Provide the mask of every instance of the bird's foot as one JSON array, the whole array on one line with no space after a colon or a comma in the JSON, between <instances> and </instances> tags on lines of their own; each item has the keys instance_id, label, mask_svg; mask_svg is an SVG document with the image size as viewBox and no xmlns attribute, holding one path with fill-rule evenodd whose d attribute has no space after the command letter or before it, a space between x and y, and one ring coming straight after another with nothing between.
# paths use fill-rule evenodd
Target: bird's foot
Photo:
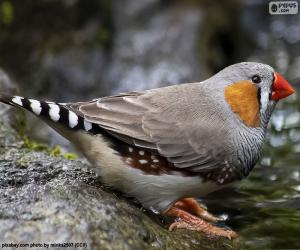
<instances>
[{"instance_id":1,"label":"bird's foot","mask_svg":"<svg viewBox=\"0 0 300 250\"><path fill-rule=\"evenodd\" d=\"M187 212L178 208L173 206L166 213L167 215L172 216L179 218L180 218L180 221L176 221L170 225L169 230L180 229L178 228L185 229L199 231L211 236L221 236L230 239L236 238L238 235L234 231L230 230L226 230L222 228L211 225L210 223Z\"/></svg>"},{"instance_id":2,"label":"bird's foot","mask_svg":"<svg viewBox=\"0 0 300 250\"><path fill-rule=\"evenodd\" d=\"M175 203L174 206L174 207L178 208L203 219L207 221L213 222L224 221L224 218L219 217L215 216L210 213L201 205L193 198L183 198Z\"/></svg>"}]
</instances>

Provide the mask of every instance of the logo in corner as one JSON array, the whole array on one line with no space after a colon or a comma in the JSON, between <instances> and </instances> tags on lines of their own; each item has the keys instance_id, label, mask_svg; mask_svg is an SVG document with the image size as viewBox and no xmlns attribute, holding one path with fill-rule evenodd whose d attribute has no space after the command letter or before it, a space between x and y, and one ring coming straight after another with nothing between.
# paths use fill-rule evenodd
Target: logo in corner
<instances>
[{"instance_id":1,"label":"logo in corner","mask_svg":"<svg viewBox=\"0 0 300 250\"><path fill-rule=\"evenodd\" d=\"M296 1L273 1L269 2L269 14L274 15L294 15L298 13L298 2Z\"/></svg>"}]
</instances>

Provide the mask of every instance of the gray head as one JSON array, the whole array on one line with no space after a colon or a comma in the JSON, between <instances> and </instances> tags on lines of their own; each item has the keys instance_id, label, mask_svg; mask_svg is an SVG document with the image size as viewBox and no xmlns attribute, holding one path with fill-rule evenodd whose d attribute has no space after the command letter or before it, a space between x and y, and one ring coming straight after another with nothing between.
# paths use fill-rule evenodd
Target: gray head
<instances>
[{"instance_id":1,"label":"gray head","mask_svg":"<svg viewBox=\"0 0 300 250\"><path fill-rule=\"evenodd\" d=\"M215 83L223 85L221 89L227 89L225 88L232 85L235 83L246 82L253 85L257 91L257 95L254 97L258 100L260 111L260 120L262 127L266 127L270 117L273 111L278 100L288 96L294 92L293 88L289 85L287 81L270 66L265 64L253 62L242 62L230 66L224 69L211 78L210 77L210 82L212 79ZM244 89L248 91L249 87Z\"/></svg>"}]
</instances>

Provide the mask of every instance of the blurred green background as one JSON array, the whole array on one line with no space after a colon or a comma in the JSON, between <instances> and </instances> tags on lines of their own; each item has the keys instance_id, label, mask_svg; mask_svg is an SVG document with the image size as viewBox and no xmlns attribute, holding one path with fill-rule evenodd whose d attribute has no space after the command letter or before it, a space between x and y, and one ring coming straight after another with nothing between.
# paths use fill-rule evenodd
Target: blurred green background
<instances>
[{"instance_id":1,"label":"blurred green background","mask_svg":"<svg viewBox=\"0 0 300 250\"><path fill-rule=\"evenodd\" d=\"M31 97L63 102L85 100L120 92L147 89L185 82L201 81L228 65L242 61L257 61L269 64L286 77L299 92L300 77L300 14L294 15L275 16L268 13L268 1L258 0L200 1L143 0L139 1L129 0L38 0L0 0L0 65L18 84L22 95ZM228 218L226 224L240 233L244 249L295 249L300 247L300 126L299 99L296 93L279 104L272 118L263 157L249 178L234 187L210 195L204 200L210 211ZM60 144L67 150L71 147L66 141L29 116L30 132L33 137L53 145Z\"/></svg>"}]
</instances>

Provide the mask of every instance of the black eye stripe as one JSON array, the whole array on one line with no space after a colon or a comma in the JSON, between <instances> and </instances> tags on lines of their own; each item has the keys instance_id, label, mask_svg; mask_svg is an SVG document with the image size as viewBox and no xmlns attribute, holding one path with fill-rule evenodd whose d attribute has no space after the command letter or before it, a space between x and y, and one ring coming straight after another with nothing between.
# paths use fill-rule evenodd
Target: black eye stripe
<instances>
[{"instance_id":1,"label":"black eye stripe","mask_svg":"<svg viewBox=\"0 0 300 250\"><path fill-rule=\"evenodd\" d=\"M259 106L261 109L261 88L258 88L257 93L257 97L259 102Z\"/></svg>"}]
</instances>

